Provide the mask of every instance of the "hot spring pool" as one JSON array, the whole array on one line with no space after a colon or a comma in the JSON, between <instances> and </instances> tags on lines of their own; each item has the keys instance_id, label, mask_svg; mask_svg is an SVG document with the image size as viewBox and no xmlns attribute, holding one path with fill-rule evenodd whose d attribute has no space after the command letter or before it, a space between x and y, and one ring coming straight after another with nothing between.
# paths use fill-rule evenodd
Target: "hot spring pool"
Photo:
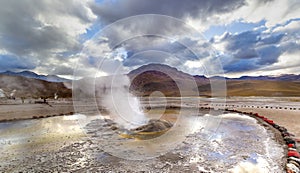
<instances>
[{"instance_id":1,"label":"hot spring pool","mask_svg":"<svg viewBox=\"0 0 300 173\"><path fill-rule=\"evenodd\" d=\"M118 172L126 171L131 172L212 172L250 172L284 172L282 166L283 148L273 140L273 134L269 132L252 118L245 115L221 112L217 115L208 114L200 111L199 114L191 114L190 109L182 110L183 119L176 124L176 129L158 139L142 141L137 140L120 138L116 130L112 130L110 121L106 121L104 117L97 116L89 117L82 115L75 115L63 117L54 117L43 119L0 123L0 137L1 141L0 152L0 172L17 172L21 171L28 172L52 171L81 172L107 171ZM169 112L172 117L173 111Z\"/></svg>"}]
</instances>

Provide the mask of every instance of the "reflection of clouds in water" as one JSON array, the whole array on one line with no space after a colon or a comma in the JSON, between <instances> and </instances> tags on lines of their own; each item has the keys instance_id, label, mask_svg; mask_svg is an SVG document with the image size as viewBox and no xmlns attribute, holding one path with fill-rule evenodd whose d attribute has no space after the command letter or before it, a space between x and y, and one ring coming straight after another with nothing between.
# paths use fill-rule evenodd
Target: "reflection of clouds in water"
<instances>
[{"instance_id":1,"label":"reflection of clouds in water","mask_svg":"<svg viewBox=\"0 0 300 173\"><path fill-rule=\"evenodd\" d=\"M74 114L76 115L68 116L63 116L63 120L82 120L86 119L86 116L82 114Z\"/></svg>"},{"instance_id":2,"label":"reflection of clouds in water","mask_svg":"<svg viewBox=\"0 0 300 173\"><path fill-rule=\"evenodd\" d=\"M270 134L262 126L257 123L255 119L239 114L222 114L217 116L211 115L200 116L198 115L190 115L188 111L184 111L184 120L182 120L181 129L189 128L189 135L185 136L184 142L175 144L175 146L171 143L164 143L177 139L177 135L180 130L175 133L170 132L168 135L153 140L139 141L130 140L122 141L118 138L114 141L104 139L105 133L107 133L107 129L100 129L97 132L98 137L92 137L92 141L105 147L110 146L114 146L112 150L107 149L112 155L124 158L124 164L130 163L125 156L130 156L130 159L137 159L137 164L143 164L141 158L153 159L157 156L164 155L168 155L168 151L183 158L183 164L189 165L196 165L197 171L206 170L217 172L226 172L228 169L237 170L247 169L247 165L252 170L263 171L268 170L269 172L275 168L279 171L283 153L283 149L272 139ZM176 165L179 164L179 160L175 160L172 164ZM266 169L261 169L262 165L266 165ZM96 122L92 126L99 126ZM270 153L270 149L277 152ZM211 122L207 127L206 122ZM179 167L177 171L182 170ZM211 130L216 128L217 125L217 130ZM121 152L125 150L129 152ZM264 144L269 144L269 147ZM142 153L144 155L138 155Z\"/></svg>"},{"instance_id":3,"label":"reflection of clouds in water","mask_svg":"<svg viewBox=\"0 0 300 173\"><path fill-rule=\"evenodd\" d=\"M48 119L41 119L41 128L43 129L47 129L46 135L50 133L60 135L58 134L63 134L78 133L83 131L77 122L77 120L83 121L85 119L81 116L77 115L72 115L70 116L55 117L47 120Z\"/></svg>"},{"instance_id":4,"label":"reflection of clouds in water","mask_svg":"<svg viewBox=\"0 0 300 173\"><path fill-rule=\"evenodd\" d=\"M63 116L40 119L34 120L26 120L0 123L0 137L5 144L13 145L27 145L28 141L35 142L42 142L46 140L50 143L54 143L59 141L55 141L55 137L65 137L69 135L73 136L75 135L84 134L81 125L91 120L85 118L85 116L77 114L75 115ZM77 121L81 122L80 126ZM90 119L93 117L89 117Z\"/></svg>"},{"instance_id":5,"label":"reflection of clouds in water","mask_svg":"<svg viewBox=\"0 0 300 173\"><path fill-rule=\"evenodd\" d=\"M230 172L235 173L263 173L270 172L272 169L273 171L277 170L269 166L269 163L266 161L267 160L261 157L259 157L251 160L255 160L256 161L252 161L249 159L245 161L240 162L239 164L232 169L231 168Z\"/></svg>"},{"instance_id":6,"label":"reflection of clouds in water","mask_svg":"<svg viewBox=\"0 0 300 173\"><path fill-rule=\"evenodd\" d=\"M194 115L185 116L186 120L181 122L188 123L181 127L184 128L189 126L193 129L185 138L184 142L180 143L177 147L169 151L171 152L183 159L173 160L171 164L175 166L179 164L194 165L197 171L206 170L213 172L225 172L229 169L233 172L241 172L244 170L249 170L259 172L269 172L272 170L279 170L283 153L283 149L269 137L272 137L262 126L258 125L254 119L238 114L222 114L217 116L208 115L204 116ZM103 147L110 148L116 152L129 151L129 153L123 153L128 157L133 151L150 152L157 152L158 156L165 153L159 153L159 151L168 151L168 147L174 147L167 144L169 143L163 143L166 138L176 139L176 132L160 140L144 141L126 140L123 146L122 141L115 133L115 131L110 131L110 126L104 127L103 125L108 122L96 116L98 119L88 126L90 128L92 145L82 146L79 145L76 149L84 151L80 157L76 159L74 165L83 163L90 158L92 161L97 153L102 152ZM52 145L55 143L64 143L60 139L59 135L69 135L82 133L80 126L78 126L77 121L83 121L86 117L83 115L73 115L75 116L58 117L54 117L29 121L12 122L14 126L6 126L1 128L18 128L18 123L22 129L30 128L33 133L29 133L29 131L16 130L10 133L9 137L17 137L24 136L25 132L34 136L32 137L28 136L24 139L15 139L19 141L19 149L23 148L28 145L26 140L47 137L51 137L47 146ZM145 169L150 167L143 164L151 163L158 164L163 164L155 158L150 163L143 160L138 160L133 162L124 158L122 164L134 166L130 164L144 165ZM217 130L211 135L209 128L213 129L218 126ZM42 133L43 128L49 128L49 133ZM216 123L211 123L209 127L205 125L208 120ZM114 133L117 141L111 141ZM9 148L1 148L1 150L7 152ZM222 119L220 124L215 120ZM1 138L4 131L0 131ZM179 171L184 169L183 167L176 170ZM131 170L127 165L126 169ZM182 113L186 115L188 111ZM17 146L15 143L11 145ZM125 168L121 165L120 168Z\"/></svg>"},{"instance_id":7,"label":"reflection of clouds in water","mask_svg":"<svg viewBox=\"0 0 300 173\"><path fill-rule=\"evenodd\" d=\"M207 164L213 164L218 171L226 171L231 168L230 172L271 172L275 170L281 170L281 159L283 156L283 150L280 145L270 138L272 137L267 130L257 123L255 119L245 115L228 113L216 116L208 115L203 116L203 119L210 121L209 126L205 126L203 130L195 135L188 137L186 141L189 145L194 146L186 155L190 158L190 163L196 163L200 164L203 160ZM221 124L216 124L212 123L217 119L222 119ZM219 126L216 131L210 130L215 128L215 126Z\"/></svg>"}]
</instances>

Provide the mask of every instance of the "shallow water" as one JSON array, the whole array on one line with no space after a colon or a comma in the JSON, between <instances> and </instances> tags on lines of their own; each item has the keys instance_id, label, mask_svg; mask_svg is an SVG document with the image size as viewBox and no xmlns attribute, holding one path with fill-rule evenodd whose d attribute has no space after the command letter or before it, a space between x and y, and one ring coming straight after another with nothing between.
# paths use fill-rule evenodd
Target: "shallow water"
<instances>
[{"instance_id":1,"label":"shallow water","mask_svg":"<svg viewBox=\"0 0 300 173\"><path fill-rule=\"evenodd\" d=\"M0 153L0 170L5 172L32 171L36 172L43 171L75 172L98 171L112 171L116 172L125 170L129 172L147 171L159 172L242 172L246 170L253 172L283 172L280 159L284 156L282 147L272 139L273 135L268 132L253 119L244 115L220 112L206 112L195 109L182 109L177 112L171 112L169 116L175 116L175 126L165 134L157 138L146 141L120 138L117 130L112 130L113 123L100 116L88 117L81 115L54 117L43 119L0 123L0 136L1 142ZM160 111L154 111L150 117L160 117L154 114Z\"/></svg>"}]
</instances>

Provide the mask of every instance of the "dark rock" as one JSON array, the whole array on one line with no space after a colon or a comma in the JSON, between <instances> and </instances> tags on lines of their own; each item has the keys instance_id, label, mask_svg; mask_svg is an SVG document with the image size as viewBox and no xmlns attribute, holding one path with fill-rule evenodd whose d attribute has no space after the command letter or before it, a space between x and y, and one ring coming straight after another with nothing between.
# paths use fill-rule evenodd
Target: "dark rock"
<instances>
[{"instance_id":1,"label":"dark rock","mask_svg":"<svg viewBox=\"0 0 300 173\"><path fill-rule=\"evenodd\" d=\"M172 127L173 126L172 123L168 122L169 121L163 120L152 119L148 121L148 124L144 125L134 129L132 129L132 131L139 132L156 132L166 130Z\"/></svg>"}]
</instances>

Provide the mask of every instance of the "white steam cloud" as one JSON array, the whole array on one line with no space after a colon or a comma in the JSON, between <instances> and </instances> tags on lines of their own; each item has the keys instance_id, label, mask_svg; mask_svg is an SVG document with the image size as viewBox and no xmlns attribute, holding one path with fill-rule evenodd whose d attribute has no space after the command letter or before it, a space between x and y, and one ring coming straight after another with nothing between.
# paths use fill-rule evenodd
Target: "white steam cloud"
<instances>
[{"instance_id":1,"label":"white steam cloud","mask_svg":"<svg viewBox=\"0 0 300 173\"><path fill-rule=\"evenodd\" d=\"M143 113L140 108L141 107L138 98L134 97L129 91L130 81L128 77L124 75L120 75L116 76L102 77L97 80L95 85L96 97L100 99L100 104L109 110L111 118L116 122L126 128L132 128L137 127L146 123L147 123L147 119Z\"/></svg>"},{"instance_id":2,"label":"white steam cloud","mask_svg":"<svg viewBox=\"0 0 300 173\"><path fill-rule=\"evenodd\" d=\"M128 129L134 128L142 125L146 124L148 120L141 109L141 106L138 98L133 95L129 92L130 80L126 75L118 75L116 76L111 76L101 77L93 79L83 79L73 84L73 93L75 89L75 92L77 99L84 100L94 100L99 108L105 108L109 113L110 118L121 126Z\"/></svg>"}]
</instances>

